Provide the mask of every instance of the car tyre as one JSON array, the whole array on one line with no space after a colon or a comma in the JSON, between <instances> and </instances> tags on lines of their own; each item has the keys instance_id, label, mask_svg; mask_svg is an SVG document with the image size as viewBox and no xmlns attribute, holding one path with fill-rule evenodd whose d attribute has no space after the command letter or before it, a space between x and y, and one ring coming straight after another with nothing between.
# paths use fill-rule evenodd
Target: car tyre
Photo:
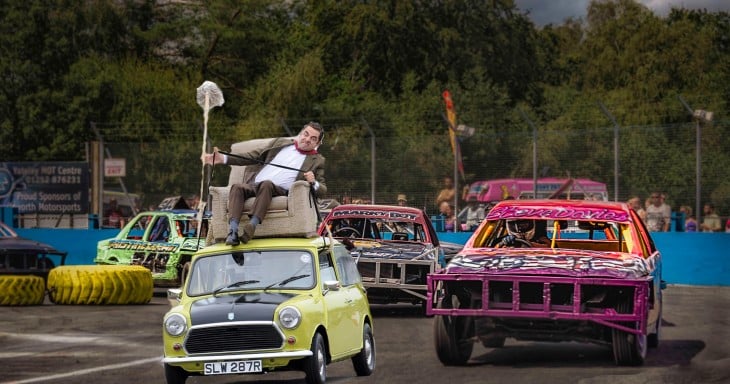
<instances>
[{"instance_id":1,"label":"car tyre","mask_svg":"<svg viewBox=\"0 0 730 384\"><path fill-rule=\"evenodd\" d=\"M473 321L472 317L454 316L436 315L434 321L434 336L436 352L439 359L445 366L462 366L467 364L473 350L474 343L472 337L474 332ZM452 296L446 295L442 301L438 304L438 308L453 308L449 300Z\"/></svg>"},{"instance_id":2,"label":"car tyre","mask_svg":"<svg viewBox=\"0 0 730 384\"><path fill-rule=\"evenodd\" d=\"M374 340L371 328L369 324L365 323L363 329L363 346L359 353L352 357L353 366L355 371L358 376L370 376L374 371L376 360L376 353Z\"/></svg>"},{"instance_id":3,"label":"car tyre","mask_svg":"<svg viewBox=\"0 0 730 384\"><path fill-rule=\"evenodd\" d=\"M39 305L43 303L45 296L45 282L43 278L39 276L29 275L0 275L0 305L6 306L16 306Z\"/></svg>"},{"instance_id":4,"label":"car tyre","mask_svg":"<svg viewBox=\"0 0 730 384\"><path fill-rule=\"evenodd\" d=\"M661 331L662 315L662 311L660 308L659 314L656 325L655 332L648 335L647 339L648 347L651 348L658 348L660 339Z\"/></svg>"},{"instance_id":5,"label":"car tyre","mask_svg":"<svg viewBox=\"0 0 730 384\"><path fill-rule=\"evenodd\" d=\"M149 269L141 266L117 265L76 265L74 266L59 266L50 271L47 283L49 298L53 303L60 304L82 305L95 304L113 304L117 305L134 304L147 304L153 296L153 280Z\"/></svg>"},{"instance_id":6,"label":"car tyre","mask_svg":"<svg viewBox=\"0 0 730 384\"><path fill-rule=\"evenodd\" d=\"M316 332L313 338L311 347L312 355L306 359L304 363L305 379L307 384L324 384L326 381L326 376L327 354L323 336L318 332Z\"/></svg>"},{"instance_id":7,"label":"car tyre","mask_svg":"<svg viewBox=\"0 0 730 384\"><path fill-rule=\"evenodd\" d=\"M635 334L622 331L614 328L612 331L612 342L615 364L625 366L638 366L643 364L647 353L647 336L643 334ZM630 313L632 304L625 300L618 305L616 309L618 313Z\"/></svg>"},{"instance_id":8,"label":"car tyre","mask_svg":"<svg viewBox=\"0 0 730 384\"><path fill-rule=\"evenodd\" d=\"M167 384L184 384L188 378L188 374L185 370L180 367L172 366L168 364L164 364L165 376Z\"/></svg>"}]
</instances>

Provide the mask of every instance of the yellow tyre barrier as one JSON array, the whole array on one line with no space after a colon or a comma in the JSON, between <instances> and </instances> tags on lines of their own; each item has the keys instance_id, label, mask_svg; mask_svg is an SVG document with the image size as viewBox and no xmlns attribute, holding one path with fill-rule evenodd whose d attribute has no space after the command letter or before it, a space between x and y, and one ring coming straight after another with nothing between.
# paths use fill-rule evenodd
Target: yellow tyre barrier
<instances>
[{"instance_id":1,"label":"yellow tyre barrier","mask_svg":"<svg viewBox=\"0 0 730 384\"><path fill-rule=\"evenodd\" d=\"M45 282L43 278L39 276L29 275L0 275L0 305L15 306L38 305L43 303L45 296Z\"/></svg>"},{"instance_id":2,"label":"yellow tyre barrier","mask_svg":"<svg viewBox=\"0 0 730 384\"><path fill-rule=\"evenodd\" d=\"M153 293L153 282L150 270L141 266L119 265L84 265L82 266L62 266L54 268L49 274L47 283L49 298L54 304L145 304L151 300Z\"/></svg>"}]
</instances>

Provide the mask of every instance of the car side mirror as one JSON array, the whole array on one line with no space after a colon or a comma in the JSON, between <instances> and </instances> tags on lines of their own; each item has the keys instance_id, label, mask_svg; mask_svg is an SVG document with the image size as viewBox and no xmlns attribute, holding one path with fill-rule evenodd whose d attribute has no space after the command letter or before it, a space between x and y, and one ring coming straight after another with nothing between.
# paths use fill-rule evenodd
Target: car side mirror
<instances>
[{"instance_id":1,"label":"car side mirror","mask_svg":"<svg viewBox=\"0 0 730 384\"><path fill-rule=\"evenodd\" d=\"M339 281L335 280L328 280L323 282L324 290L327 291L339 291L340 287L340 285Z\"/></svg>"},{"instance_id":2,"label":"car side mirror","mask_svg":"<svg viewBox=\"0 0 730 384\"><path fill-rule=\"evenodd\" d=\"M175 306L179 304L181 300L182 289L178 288L171 288L167 290L167 299L171 306Z\"/></svg>"}]
</instances>

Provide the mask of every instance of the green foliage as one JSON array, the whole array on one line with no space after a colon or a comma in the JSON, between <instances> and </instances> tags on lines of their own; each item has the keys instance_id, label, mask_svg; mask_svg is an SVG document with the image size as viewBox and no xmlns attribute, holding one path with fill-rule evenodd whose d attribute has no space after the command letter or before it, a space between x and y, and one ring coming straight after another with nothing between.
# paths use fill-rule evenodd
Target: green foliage
<instances>
[{"instance_id":1,"label":"green foliage","mask_svg":"<svg viewBox=\"0 0 730 384\"><path fill-rule=\"evenodd\" d=\"M727 116L730 86L730 17L727 13L673 9L667 17L659 17L635 0L593 0L588 6L586 20L572 20L538 29L509 0L432 2L331 0L284 1L276 0L209 0L198 2L28 0L4 4L0 12L0 160L84 160L85 143L100 136L118 153L128 155L129 188L155 196L198 192L203 111L195 102L195 89L206 79L220 85L227 102L212 111L209 130L212 145L227 149L234 141L296 133L308 120L322 121L328 134L320 150L328 159L327 177L333 194L368 195L371 188L371 140L376 140L376 191L389 201L397 193L406 193L425 206L453 165L441 92L449 88L455 101L458 123L476 128L476 135L461 140L467 181L501 177L531 177L533 172L533 124L537 133L537 170L540 175L586 177L614 184L614 137L619 148L619 199L663 189L673 204L693 204L695 124L679 97L693 108L715 111L715 122L703 125L703 198L721 207L730 207L727 191L730 139ZM214 183L225 183L224 171L214 174Z\"/></svg>"}]
</instances>

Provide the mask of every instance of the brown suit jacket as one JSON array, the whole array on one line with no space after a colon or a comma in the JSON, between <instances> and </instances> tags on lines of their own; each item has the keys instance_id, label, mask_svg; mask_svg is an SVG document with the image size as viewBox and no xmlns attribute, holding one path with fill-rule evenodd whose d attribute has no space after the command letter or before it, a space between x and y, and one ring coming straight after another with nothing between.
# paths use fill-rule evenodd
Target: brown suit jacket
<instances>
[{"instance_id":1,"label":"brown suit jacket","mask_svg":"<svg viewBox=\"0 0 730 384\"><path fill-rule=\"evenodd\" d=\"M244 183L252 183L256 175L265 165L261 163L270 163L282 148L294 143L293 138L278 138L272 141L270 145L255 149L245 153L235 154L243 158L228 156L227 165L233 165L246 166L246 170L244 176ZM307 155L297 176L296 180L305 180L303 173L309 171L314 172L315 178L319 184L319 188L316 191L317 196L320 197L326 194L327 190L324 171L325 157L318 153L311 155Z\"/></svg>"}]
</instances>

